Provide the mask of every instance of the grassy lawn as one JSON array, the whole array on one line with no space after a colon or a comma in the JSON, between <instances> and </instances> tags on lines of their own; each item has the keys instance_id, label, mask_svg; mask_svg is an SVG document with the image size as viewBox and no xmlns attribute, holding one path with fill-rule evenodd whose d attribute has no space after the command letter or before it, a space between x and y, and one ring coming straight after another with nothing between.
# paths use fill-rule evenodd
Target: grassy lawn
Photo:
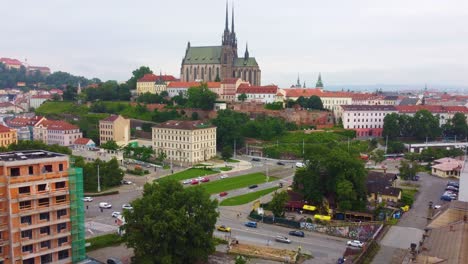
<instances>
[{"instance_id":1,"label":"grassy lawn","mask_svg":"<svg viewBox=\"0 0 468 264\"><path fill-rule=\"evenodd\" d=\"M84 105L77 105L73 102L61 101L50 101L43 103L40 107L36 109L36 113L40 115L44 115L63 114L63 113L74 114L80 115L89 113L88 112L88 108Z\"/></svg>"},{"instance_id":2,"label":"grassy lawn","mask_svg":"<svg viewBox=\"0 0 468 264\"><path fill-rule=\"evenodd\" d=\"M209 194L221 193L220 192L247 187L254 184L258 184L266 182L266 177L264 173L251 173L253 174L248 174L240 176L229 178L224 179L212 182L200 184ZM269 177L269 181L273 181L277 179L273 177Z\"/></svg>"},{"instance_id":3,"label":"grassy lawn","mask_svg":"<svg viewBox=\"0 0 468 264\"><path fill-rule=\"evenodd\" d=\"M117 235L119 234L111 233L113 234L108 234L95 237L86 240L87 244L89 242L91 245L85 249L87 252L95 250L106 247L119 245L120 244L124 242L121 236Z\"/></svg>"},{"instance_id":4,"label":"grassy lawn","mask_svg":"<svg viewBox=\"0 0 468 264\"><path fill-rule=\"evenodd\" d=\"M278 189L280 188L278 187L273 187L267 189L242 195L237 196L233 197L223 200L220 204L222 206L233 206L245 204L255 200L261 197Z\"/></svg>"},{"instance_id":5,"label":"grassy lawn","mask_svg":"<svg viewBox=\"0 0 468 264\"><path fill-rule=\"evenodd\" d=\"M176 173L172 175L169 175L161 179L173 179L178 181L188 179L194 178L207 175L213 174L217 173L217 172L210 169L190 168L190 169Z\"/></svg>"},{"instance_id":6,"label":"grassy lawn","mask_svg":"<svg viewBox=\"0 0 468 264\"><path fill-rule=\"evenodd\" d=\"M228 159L227 162L232 163L237 163L241 161L234 159L233 159Z\"/></svg>"},{"instance_id":7,"label":"grassy lawn","mask_svg":"<svg viewBox=\"0 0 468 264\"><path fill-rule=\"evenodd\" d=\"M232 167L225 166L227 167L221 167L219 168L221 172L222 171L228 171L232 170Z\"/></svg>"}]
</instances>

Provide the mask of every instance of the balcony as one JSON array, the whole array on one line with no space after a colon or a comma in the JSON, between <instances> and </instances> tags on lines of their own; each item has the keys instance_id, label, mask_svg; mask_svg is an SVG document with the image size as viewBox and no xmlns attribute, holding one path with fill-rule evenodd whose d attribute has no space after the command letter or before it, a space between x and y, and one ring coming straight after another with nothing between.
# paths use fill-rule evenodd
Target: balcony
<instances>
[{"instance_id":1,"label":"balcony","mask_svg":"<svg viewBox=\"0 0 468 264\"><path fill-rule=\"evenodd\" d=\"M35 252L28 254L23 253L21 256L21 259L24 260L51 253L57 252L62 250L71 249L71 246L69 245L65 245L63 246L54 248L46 250ZM71 263L71 255L70 253L70 257L59 261L55 261L52 263ZM14 257L18 257L20 256L16 256Z\"/></svg>"},{"instance_id":2,"label":"balcony","mask_svg":"<svg viewBox=\"0 0 468 264\"><path fill-rule=\"evenodd\" d=\"M23 231L31 229L35 229L47 226L57 225L57 224L70 222L70 217L66 218L64 217L60 219L53 219L49 221L45 222L37 223L31 225L21 226L19 227L20 231Z\"/></svg>"},{"instance_id":3,"label":"balcony","mask_svg":"<svg viewBox=\"0 0 468 264\"><path fill-rule=\"evenodd\" d=\"M62 246L72 245L71 244L71 232L67 231L69 232L61 232L59 233L55 232L51 232L51 235L41 237L37 238L21 240L20 241L13 244L13 247L23 246L26 245L38 243L45 241L51 240L55 240L62 237L66 237L70 238L67 240L70 242L62 244ZM54 241L51 246L51 247L56 249L57 245Z\"/></svg>"},{"instance_id":4,"label":"balcony","mask_svg":"<svg viewBox=\"0 0 468 264\"><path fill-rule=\"evenodd\" d=\"M64 170L65 171L48 172L37 174L18 176L8 176L9 180L9 184L23 183L28 182L45 180L59 178L68 178L68 171Z\"/></svg>"},{"instance_id":5,"label":"balcony","mask_svg":"<svg viewBox=\"0 0 468 264\"><path fill-rule=\"evenodd\" d=\"M40 214L40 213L56 211L61 209L65 209L70 208L70 203L68 202L60 204L51 204L53 205L49 207L37 208L39 207L29 209L29 210L20 211L17 215L20 216L24 216L36 214Z\"/></svg>"},{"instance_id":6,"label":"balcony","mask_svg":"<svg viewBox=\"0 0 468 264\"><path fill-rule=\"evenodd\" d=\"M45 191L38 192L27 195L22 195L17 198L19 200L17 201L22 201L29 200L45 198L57 196L61 195L65 195L69 194L69 190L64 188L62 189L61 189Z\"/></svg>"}]
</instances>

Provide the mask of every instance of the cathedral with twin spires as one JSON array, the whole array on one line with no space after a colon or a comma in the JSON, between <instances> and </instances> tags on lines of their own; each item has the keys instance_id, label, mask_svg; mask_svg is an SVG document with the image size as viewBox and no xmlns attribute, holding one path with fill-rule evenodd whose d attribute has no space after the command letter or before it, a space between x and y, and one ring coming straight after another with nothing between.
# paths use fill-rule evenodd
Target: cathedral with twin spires
<instances>
[{"instance_id":1,"label":"cathedral with twin spires","mask_svg":"<svg viewBox=\"0 0 468 264\"><path fill-rule=\"evenodd\" d=\"M181 66L180 80L185 82L200 81L208 82L217 81L222 81L231 78L239 78L250 83L252 85L258 86L261 85L261 71L255 58L249 56L248 46L246 45L244 57L238 57L237 46L237 39L234 27L234 9L232 9L231 22L231 30L229 27L228 7L226 3L226 15L225 28L222 37L222 46L200 46L194 47L188 42L184 57Z\"/></svg>"}]
</instances>

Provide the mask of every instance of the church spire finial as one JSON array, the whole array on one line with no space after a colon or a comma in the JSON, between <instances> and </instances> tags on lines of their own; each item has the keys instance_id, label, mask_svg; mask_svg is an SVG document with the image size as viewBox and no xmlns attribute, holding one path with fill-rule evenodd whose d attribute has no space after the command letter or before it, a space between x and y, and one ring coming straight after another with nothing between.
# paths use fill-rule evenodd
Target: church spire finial
<instances>
[{"instance_id":1,"label":"church spire finial","mask_svg":"<svg viewBox=\"0 0 468 264\"><path fill-rule=\"evenodd\" d=\"M232 33L236 32L234 30L234 4L232 4L232 11L231 20L232 18L231 27L231 31Z\"/></svg>"},{"instance_id":2,"label":"church spire finial","mask_svg":"<svg viewBox=\"0 0 468 264\"><path fill-rule=\"evenodd\" d=\"M319 88L323 88L323 85L321 77L321 73L319 73L318 80L316 84L316 87Z\"/></svg>"},{"instance_id":3,"label":"church spire finial","mask_svg":"<svg viewBox=\"0 0 468 264\"><path fill-rule=\"evenodd\" d=\"M225 26L225 31L229 31L228 18L228 1L226 1L226 11Z\"/></svg>"},{"instance_id":4,"label":"church spire finial","mask_svg":"<svg viewBox=\"0 0 468 264\"><path fill-rule=\"evenodd\" d=\"M298 75L297 80L296 87L300 88L301 87L300 80L300 76L298 72Z\"/></svg>"},{"instance_id":5,"label":"church spire finial","mask_svg":"<svg viewBox=\"0 0 468 264\"><path fill-rule=\"evenodd\" d=\"M250 59L249 58L248 43L247 44L246 42L246 48L244 58L244 60Z\"/></svg>"}]
</instances>

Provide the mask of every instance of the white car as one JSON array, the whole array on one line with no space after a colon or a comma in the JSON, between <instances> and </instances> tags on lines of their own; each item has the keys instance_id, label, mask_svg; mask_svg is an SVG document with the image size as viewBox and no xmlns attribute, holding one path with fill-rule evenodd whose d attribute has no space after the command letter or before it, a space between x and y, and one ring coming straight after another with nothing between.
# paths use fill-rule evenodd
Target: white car
<instances>
[{"instance_id":1,"label":"white car","mask_svg":"<svg viewBox=\"0 0 468 264\"><path fill-rule=\"evenodd\" d=\"M122 209L131 210L133 210L133 207L129 204L123 204L122 207Z\"/></svg>"},{"instance_id":2,"label":"white car","mask_svg":"<svg viewBox=\"0 0 468 264\"><path fill-rule=\"evenodd\" d=\"M220 179L224 179L228 178L228 175L226 174L224 174L220 176Z\"/></svg>"},{"instance_id":3,"label":"white car","mask_svg":"<svg viewBox=\"0 0 468 264\"><path fill-rule=\"evenodd\" d=\"M192 180L191 179L187 179L183 181L183 184L190 184Z\"/></svg>"},{"instance_id":4,"label":"white car","mask_svg":"<svg viewBox=\"0 0 468 264\"><path fill-rule=\"evenodd\" d=\"M350 240L352 241L348 241L347 244L349 246L361 248L363 247L364 243L358 240Z\"/></svg>"},{"instance_id":5,"label":"white car","mask_svg":"<svg viewBox=\"0 0 468 264\"><path fill-rule=\"evenodd\" d=\"M441 206L442 205L434 205L434 209L439 209Z\"/></svg>"},{"instance_id":6,"label":"white car","mask_svg":"<svg viewBox=\"0 0 468 264\"><path fill-rule=\"evenodd\" d=\"M101 202L100 204L99 202L99 207L101 208L108 209L112 207L113 206L109 203L105 202Z\"/></svg>"},{"instance_id":7,"label":"white car","mask_svg":"<svg viewBox=\"0 0 468 264\"><path fill-rule=\"evenodd\" d=\"M305 164L301 162L296 162L296 166L297 168L301 168L305 167Z\"/></svg>"},{"instance_id":8,"label":"white car","mask_svg":"<svg viewBox=\"0 0 468 264\"><path fill-rule=\"evenodd\" d=\"M112 213L112 217L116 218L120 216L122 214L119 212L115 211Z\"/></svg>"},{"instance_id":9,"label":"white car","mask_svg":"<svg viewBox=\"0 0 468 264\"><path fill-rule=\"evenodd\" d=\"M84 197L82 200L85 202L92 202L93 200L93 198L91 197Z\"/></svg>"}]
</instances>

